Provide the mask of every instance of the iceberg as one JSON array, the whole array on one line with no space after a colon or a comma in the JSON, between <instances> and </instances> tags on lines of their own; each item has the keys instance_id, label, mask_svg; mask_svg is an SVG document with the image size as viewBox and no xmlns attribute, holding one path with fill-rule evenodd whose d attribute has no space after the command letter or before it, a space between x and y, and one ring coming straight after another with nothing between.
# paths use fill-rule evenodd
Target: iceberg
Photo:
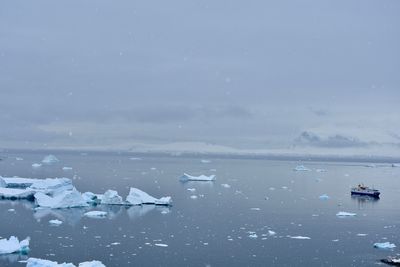
<instances>
[{"instance_id":1,"label":"iceberg","mask_svg":"<svg viewBox=\"0 0 400 267\"><path fill-rule=\"evenodd\" d=\"M292 239L307 240L312 239L310 237L304 236L287 236Z\"/></svg>"},{"instance_id":2,"label":"iceberg","mask_svg":"<svg viewBox=\"0 0 400 267\"><path fill-rule=\"evenodd\" d=\"M56 262L42 259L34 258L28 258L26 267L76 267L74 264L70 263L60 263L60 264ZM86 262L79 263L79 267L107 267L99 261L88 261Z\"/></svg>"},{"instance_id":3,"label":"iceberg","mask_svg":"<svg viewBox=\"0 0 400 267\"><path fill-rule=\"evenodd\" d=\"M216 177L216 175L212 175L208 176L204 175L197 176L193 176L186 173L184 173L183 176L181 176L180 180L183 181L214 181Z\"/></svg>"},{"instance_id":4,"label":"iceberg","mask_svg":"<svg viewBox=\"0 0 400 267\"><path fill-rule=\"evenodd\" d=\"M28 237L20 242L17 237L13 236L12 236L8 239L0 239L0 254L7 254L16 253L27 254L29 251L29 244L30 238Z\"/></svg>"},{"instance_id":5,"label":"iceberg","mask_svg":"<svg viewBox=\"0 0 400 267\"><path fill-rule=\"evenodd\" d=\"M106 267L102 262L98 261L90 261L79 263L79 266L77 267Z\"/></svg>"},{"instance_id":6,"label":"iceberg","mask_svg":"<svg viewBox=\"0 0 400 267\"><path fill-rule=\"evenodd\" d=\"M294 170L295 171L310 171L312 170L308 168L303 165L299 165L295 167Z\"/></svg>"},{"instance_id":7,"label":"iceberg","mask_svg":"<svg viewBox=\"0 0 400 267\"><path fill-rule=\"evenodd\" d=\"M38 192L42 192L46 194L55 194L63 191L70 190L74 189L72 182L69 178L47 178L45 179L34 179L33 183L29 187L28 189L31 189Z\"/></svg>"},{"instance_id":8,"label":"iceberg","mask_svg":"<svg viewBox=\"0 0 400 267\"><path fill-rule=\"evenodd\" d=\"M0 190L0 198L5 199L9 199L13 200L18 199L26 199L33 200L35 192L34 190L27 189L9 188L5 188L1 187Z\"/></svg>"},{"instance_id":9,"label":"iceberg","mask_svg":"<svg viewBox=\"0 0 400 267\"><path fill-rule=\"evenodd\" d=\"M7 184L4 179L0 176L0 188L8 187L7 186Z\"/></svg>"},{"instance_id":10,"label":"iceberg","mask_svg":"<svg viewBox=\"0 0 400 267\"><path fill-rule=\"evenodd\" d=\"M354 213L346 212L340 211L342 212L339 212L335 215L339 217L344 217L355 216L358 214Z\"/></svg>"},{"instance_id":11,"label":"iceberg","mask_svg":"<svg viewBox=\"0 0 400 267\"><path fill-rule=\"evenodd\" d=\"M52 219L54 220L49 220L49 223L52 225L57 225L57 226L62 224L63 222L57 219Z\"/></svg>"},{"instance_id":12,"label":"iceberg","mask_svg":"<svg viewBox=\"0 0 400 267\"><path fill-rule=\"evenodd\" d=\"M323 200L327 200L331 198L326 194L322 194L324 195L319 196L319 199Z\"/></svg>"},{"instance_id":13,"label":"iceberg","mask_svg":"<svg viewBox=\"0 0 400 267\"><path fill-rule=\"evenodd\" d=\"M152 204L159 205L167 205L165 206L171 205L172 199L171 201L171 197L163 197L159 199L157 199L142 191L136 188L130 188L130 190L129 194L126 199L127 204L132 205Z\"/></svg>"},{"instance_id":14,"label":"iceberg","mask_svg":"<svg viewBox=\"0 0 400 267\"><path fill-rule=\"evenodd\" d=\"M60 161L55 157L56 156L50 154L50 155L45 156L43 160L42 159L42 163L47 164L52 164Z\"/></svg>"},{"instance_id":15,"label":"iceberg","mask_svg":"<svg viewBox=\"0 0 400 267\"><path fill-rule=\"evenodd\" d=\"M385 242L381 243L374 243L374 247L376 248L385 249L392 249L396 247L396 245L392 243L388 242Z\"/></svg>"},{"instance_id":16,"label":"iceberg","mask_svg":"<svg viewBox=\"0 0 400 267\"><path fill-rule=\"evenodd\" d=\"M91 192L86 192L82 194L82 196L86 202L90 204L94 204L98 203L100 199L99 200L99 195L97 195Z\"/></svg>"},{"instance_id":17,"label":"iceberg","mask_svg":"<svg viewBox=\"0 0 400 267\"><path fill-rule=\"evenodd\" d=\"M101 211L90 211L88 212L87 212L83 215L91 218L105 218L107 216L107 212Z\"/></svg>"},{"instance_id":18,"label":"iceberg","mask_svg":"<svg viewBox=\"0 0 400 267\"><path fill-rule=\"evenodd\" d=\"M104 194L101 199L101 204L114 205L123 205L124 203L122 197L118 195L118 192L114 190L107 190Z\"/></svg>"},{"instance_id":19,"label":"iceberg","mask_svg":"<svg viewBox=\"0 0 400 267\"><path fill-rule=\"evenodd\" d=\"M52 197L41 192L39 192L34 195L36 204L41 207L48 208L57 209L62 208L85 207L89 206L85 200L82 196L82 194L75 189L69 190L61 192Z\"/></svg>"}]
</instances>

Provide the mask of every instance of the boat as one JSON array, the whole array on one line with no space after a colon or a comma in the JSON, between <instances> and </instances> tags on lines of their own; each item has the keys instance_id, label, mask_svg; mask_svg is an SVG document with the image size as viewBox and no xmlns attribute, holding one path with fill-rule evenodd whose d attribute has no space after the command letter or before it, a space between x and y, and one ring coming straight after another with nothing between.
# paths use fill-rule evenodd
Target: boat
<instances>
[{"instance_id":1,"label":"boat","mask_svg":"<svg viewBox=\"0 0 400 267\"><path fill-rule=\"evenodd\" d=\"M387 259L383 259L380 261L389 265L396 266L400 266L400 257L390 257L390 255Z\"/></svg>"},{"instance_id":2,"label":"boat","mask_svg":"<svg viewBox=\"0 0 400 267\"><path fill-rule=\"evenodd\" d=\"M351 194L354 195L363 195L372 197L377 198L379 198L380 193L379 190L370 188L362 184L358 184L358 186L356 187L351 188Z\"/></svg>"}]
</instances>

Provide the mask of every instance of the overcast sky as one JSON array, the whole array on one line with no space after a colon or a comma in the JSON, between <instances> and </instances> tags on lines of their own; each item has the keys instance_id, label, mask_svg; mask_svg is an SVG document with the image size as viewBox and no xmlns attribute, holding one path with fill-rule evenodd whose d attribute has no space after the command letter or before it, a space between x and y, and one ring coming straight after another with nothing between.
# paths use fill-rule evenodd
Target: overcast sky
<instances>
[{"instance_id":1,"label":"overcast sky","mask_svg":"<svg viewBox=\"0 0 400 267\"><path fill-rule=\"evenodd\" d=\"M400 155L400 0L362 0L245 1L183 0L162 1L46 0L30 1L6 0L0 3L0 148L99 148L130 149L144 146L176 148L195 143L200 146L204 143L236 149L259 150L318 151L325 153L344 151L368 151Z\"/></svg>"}]
</instances>

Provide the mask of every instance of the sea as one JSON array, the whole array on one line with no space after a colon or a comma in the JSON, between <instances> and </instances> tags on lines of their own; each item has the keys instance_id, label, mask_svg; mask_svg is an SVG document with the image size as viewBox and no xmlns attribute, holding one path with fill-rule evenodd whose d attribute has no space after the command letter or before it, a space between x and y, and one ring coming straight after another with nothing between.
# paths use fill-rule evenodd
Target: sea
<instances>
[{"instance_id":1,"label":"sea","mask_svg":"<svg viewBox=\"0 0 400 267\"><path fill-rule=\"evenodd\" d=\"M83 208L57 209L38 209L33 202L25 200L0 200L0 238L18 237L20 240L30 236L30 250L27 255L13 254L0 255L0 266L26 266L26 260L30 257L77 264L85 261L98 260L107 266L324 266L375 266L381 264L380 259L400 254L400 167L389 162L372 163L344 161L319 161L304 159L235 158L204 155L162 155L109 152L33 151L9 151L0 153L0 176L8 177L43 178L66 177L72 179L74 186L81 192L103 193L109 189L115 190L125 199L131 187L140 189L155 197L171 196L173 201L170 207L149 205L137 206L106 206L100 205ZM361 183L380 190L380 199L351 196L350 188ZM192 175L216 175L215 181L181 181L180 177L185 173ZM47 154L54 154L60 161L33 169L32 164L40 163ZM107 217L97 219L83 216L89 210L107 211ZM398 246L392 249L375 248L374 243L390 242ZM354 216L337 217L338 212L354 212ZM62 221L62 225L54 226L48 222L54 219ZM301 164L309 170L301 171L293 170Z\"/></svg>"}]
</instances>

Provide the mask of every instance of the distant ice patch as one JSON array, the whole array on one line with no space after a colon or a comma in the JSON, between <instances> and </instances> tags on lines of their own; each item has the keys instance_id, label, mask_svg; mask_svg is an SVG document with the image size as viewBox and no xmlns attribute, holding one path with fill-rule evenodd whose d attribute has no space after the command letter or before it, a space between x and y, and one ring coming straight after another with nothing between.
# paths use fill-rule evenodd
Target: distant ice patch
<instances>
[{"instance_id":1,"label":"distant ice patch","mask_svg":"<svg viewBox=\"0 0 400 267\"><path fill-rule=\"evenodd\" d=\"M341 211L337 213L336 216L341 217L350 217L358 215L355 213L346 212Z\"/></svg>"},{"instance_id":2,"label":"distant ice patch","mask_svg":"<svg viewBox=\"0 0 400 267\"><path fill-rule=\"evenodd\" d=\"M374 243L374 247L376 248L385 249L392 249L396 247L396 245L392 243L388 242L385 242L381 243Z\"/></svg>"},{"instance_id":3,"label":"distant ice patch","mask_svg":"<svg viewBox=\"0 0 400 267\"><path fill-rule=\"evenodd\" d=\"M295 167L294 170L295 171L310 171L312 170L308 168L303 165L299 165Z\"/></svg>"},{"instance_id":4,"label":"distant ice patch","mask_svg":"<svg viewBox=\"0 0 400 267\"><path fill-rule=\"evenodd\" d=\"M90 212L86 212L84 215L91 218L105 218L107 216L107 212L101 211L88 211Z\"/></svg>"},{"instance_id":5,"label":"distant ice patch","mask_svg":"<svg viewBox=\"0 0 400 267\"><path fill-rule=\"evenodd\" d=\"M180 180L185 181L214 181L216 177L216 175L212 175L208 176L204 175L197 176L193 176L186 173L184 173L183 176L180 177Z\"/></svg>"},{"instance_id":6,"label":"distant ice patch","mask_svg":"<svg viewBox=\"0 0 400 267\"><path fill-rule=\"evenodd\" d=\"M45 156L42 161L42 163L47 164L51 164L59 162L59 159L55 156L51 154L46 156Z\"/></svg>"}]
</instances>

